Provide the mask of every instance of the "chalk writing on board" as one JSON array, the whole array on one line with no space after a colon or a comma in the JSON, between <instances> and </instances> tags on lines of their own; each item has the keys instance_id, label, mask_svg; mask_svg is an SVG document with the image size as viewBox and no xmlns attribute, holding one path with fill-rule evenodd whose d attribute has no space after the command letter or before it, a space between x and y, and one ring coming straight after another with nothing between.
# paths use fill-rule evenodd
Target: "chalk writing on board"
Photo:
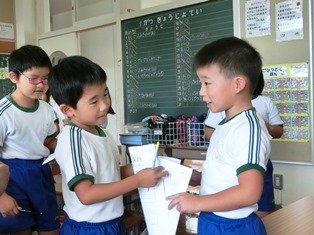
<instances>
[{"instance_id":1,"label":"chalk writing on board","mask_svg":"<svg viewBox=\"0 0 314 235\"><path fill-rule=\"evenodd\" d=\"M125 109L126 122L137 122L150 115L163 113L174 116L181 115L199 115L207 111L207 106L203 103L199 94L200 84L195 72L192 67L194 54L204 45L219 38L233 35L233 19L232 0L222 0L218 1L207 1L202 3L122 21L123 72Z\"/></svg>"}]
</instances>

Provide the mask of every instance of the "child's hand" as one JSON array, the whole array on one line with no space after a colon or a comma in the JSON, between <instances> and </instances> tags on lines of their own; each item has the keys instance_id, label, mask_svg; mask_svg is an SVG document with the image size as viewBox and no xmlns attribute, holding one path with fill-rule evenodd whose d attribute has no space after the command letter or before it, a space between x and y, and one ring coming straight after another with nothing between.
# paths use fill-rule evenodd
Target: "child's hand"
<instances>
[{"instance_id":1,"label":"child's hand","mask_svg":"<svg viewBox=\"0 0 314 235\"><path fill-rule=\"evenodd\" d=\"M170 210L175 207L181 213L196 213L200 211L197 206L200 199L198 195L194 195L189 193L179 193L167 197L166 199L171 201L168 206L169 211Z\"/></svg>"},{"instance_id":2,"label":"child's hand","mask_svg":"<svg viewBox=\"0 0 314 235\"><path fill-rule=\"evenodd\" d=\"M164 168L161 166L159 166L155 168L146 168L138 172L136 175L138 179L139 185L139 187L152 187L156 185L161 178L168 175L168 172L164 171Z\"/></svg>"},{"instance_id":3,"label":"child's hand","mask_svg":"<svg viewBox=\"0 0 314 235\"><path fill-rule=\"evenodd\" d=\"M19 210L22 209L17 203L16 200L7 194L5 193L3 193L0 198L0 212L1 214L4 218L8 216L14 216L19 213Z\"/></svg>"}]
</instances>

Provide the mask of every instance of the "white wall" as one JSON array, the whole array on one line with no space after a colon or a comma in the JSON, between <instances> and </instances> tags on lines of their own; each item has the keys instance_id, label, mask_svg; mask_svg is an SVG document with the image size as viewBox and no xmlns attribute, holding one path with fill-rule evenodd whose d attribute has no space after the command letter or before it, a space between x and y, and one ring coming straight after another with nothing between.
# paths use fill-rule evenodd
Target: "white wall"
<instances>
[{"instance_id":1,"label":"white wall","mask_svg":"<svg viewBox=\"0 0 314 235\"><path fill-rule=\"evenodd\" d=\"M14 2L14 6L16 25L15 29L16 31L16 47L18 48L26 44L30 44L35 45L37 44L37 37L35 15L36 13L35 0L20 0Z\"/></svg>"},{"instance_id":2,"label":"white wall","mask_svg":"<svg viewBox=\"0 0 314 235\"><path fill-rule=\"evenodd\" d=\"M121 93L116 92L116 79L114 65L115 60L114 49L114 33L115 25L110 25L102 27L85 31L79 33L81 53L81 55L91 59L96 63L100 65L105 71L107 75L107 85L109 89L111 96L112 102L112 106L117 113L116 107L118 106L116 99L116 95ZM115 115L108 115L108 124L107 128L118 144L119 136L119 131L117 125L117 115L121 115L119 112Z\"/></svg>"},{"instance_id":3,"label":"white wall","mask_svg":"<svg viewBox=\"0 0 314 235\"><path fill-rule=\"evenodd\" d=\"M295 164L277 163L273 163L274 169L274 174L283 174L283 190L275 190L276 202L280 203L281 201L283 205L286 205L308 195L314 195L314 165L299 165Z\"/></svg>"},{"instance_id":4,"label":"white wall","mask_svg":"<svg viewBox=\"0 0 314 235\"><path fill-rule=\"evenodd\" d=\"M79 50L78 43L77 34L75 33L67 33L69 34L65 34L58 36L56 36L38 40L38 45L45 50L49 57L53 52L57 51L61 51L66 55L68 56L75 55L79 54Z\"/></svg>"}]
</instances>

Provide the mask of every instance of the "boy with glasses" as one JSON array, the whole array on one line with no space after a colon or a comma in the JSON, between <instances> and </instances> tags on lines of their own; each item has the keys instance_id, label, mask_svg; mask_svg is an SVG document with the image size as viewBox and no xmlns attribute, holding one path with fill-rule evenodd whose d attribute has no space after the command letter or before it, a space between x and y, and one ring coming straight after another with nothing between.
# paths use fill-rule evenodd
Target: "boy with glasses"
<instances>
[{"instance_id":1,"label":"boy with glasses","mask_svg":"<svg viewBox=\"0 0 314 235\"><path fill-rule=\"evenodd\" d=\"M52 107L44 101L40 100L41 96L48 90L48 76L52 66L49 57L41 48L31 45L25 45L11 53L9 59L9 78L16 86L16 90L9 94L0 101L0 160L10 167L10 180L6 190L0 197L0 233L3 232L13 234L27 234L31 235L33 231L38 231L38 235L57 235L60 225L57 219L58 210L53 177L49 164L42 165L44 159L53 151L54 134L56 130L54 123L54 113Z\"/></svg>"}]
</instances>

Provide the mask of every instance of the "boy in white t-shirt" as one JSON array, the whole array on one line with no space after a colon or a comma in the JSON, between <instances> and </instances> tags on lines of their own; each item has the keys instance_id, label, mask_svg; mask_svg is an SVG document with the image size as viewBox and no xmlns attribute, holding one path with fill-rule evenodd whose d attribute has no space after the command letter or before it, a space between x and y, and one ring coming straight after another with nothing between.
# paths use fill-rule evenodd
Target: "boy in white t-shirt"
<instances>
[{"instance_id":1,"label":"boy in white t-shirt","mask_svg":"<svg viewBox=\"0 0 314 235\"><path fill-rule=\"evenodd\" d=\"M42 165L44 158L48 157L50 153L54 151L56 126L54 124L54 115L52 107L40 98L48 90L48 76L52 66L49 57L44 50L37 46L31 45L25 45L13 51L9 57L9 77L11 82L15 84L16 88L13 92L0 100L0 143L1 161L10 167L10 179L5 192L0 197L0 233L22 234L31 235L33 231L37 231L39 235L54 235L58 234L60 223L56 218L58 214L58 208L53 176L49 165Z\"/></svg>"},{"instance_id":2,"label":"boy in white t-shirt","mask_svg":"<svg viewBox=\"0 0 314 235\"><path fill-rule=\"evenodd\" d=\"M254 213L257 209L257 202L261 195L263 187L263 178L270 151L270 136L263 120L252 106L251 97L258 81L258 76L261 70L262 62L259 53L246 41L233 37L219 39L205 46L195 55L194 67L201 83L200 94L207 105L213 112L225 111L226 115L224 122L220 123L212 135L211 142L208 148L206 158L201 173L194 171L192 175L190 185L196 185L200 183L200 195L193 195L185 192L169 196L169 208L175 207L182 213L195 213L200 212L198 220L198 235L213 234L235 234L239 235L248 234L263 235L267 233L261 219Z\"/></svg>"},{"instance_id":3,"label":"boy in white t-shirt","mask_svg":"<svg viewBox=\"0 0 314 235\"><path fill-rule=\"evenodd\" d=\"M261 115L267 127L269 134L274 138L280 138L283 133L283 122L280 117L278 109L268 96L261 95L264 88L264 80L263 73L260 73L259 79L252 98L252 103L253 107L255 107L257 112ZM273 183L273 165L270 159L269 160L266 167L267 169L264 178L264 183L263 192L261 197L258 203L258 211L256 212L261 218L272 212L275 208L275 203ZM225 112L214 113L209 111L206 120L204 121L205 127L205 136L208 140L210 138L213 132L218 125L225 117Z\"/></svg>"},{"instance_id":4,"label":"boy in white t-shirt","mask_svg":"<svg viewBox=\"0 0 314 235\"><path fill-rule=\"evenodd\" d=\"M117 147L106 131L100 127L106 122L108 113L112 112L109 92L106 82L107 78L104 70L98 65L83 56L71 56L60 61L52 70L49 83L51 94L63 113L71 120L63 129L58 138L58 142L55 152L55 158L60 167L62 176L62 188L65 205L64 207L67 217L60 230L60 235L77 234L87 234L100 235L107 234L118 235L125 234L125 229L121 217L124 211L122 195L139 187L152 187L166 174L161 166L153 169L145 169L134 175L130 164L121 168L120 172Z\"/></svg>"}]
</instances>

